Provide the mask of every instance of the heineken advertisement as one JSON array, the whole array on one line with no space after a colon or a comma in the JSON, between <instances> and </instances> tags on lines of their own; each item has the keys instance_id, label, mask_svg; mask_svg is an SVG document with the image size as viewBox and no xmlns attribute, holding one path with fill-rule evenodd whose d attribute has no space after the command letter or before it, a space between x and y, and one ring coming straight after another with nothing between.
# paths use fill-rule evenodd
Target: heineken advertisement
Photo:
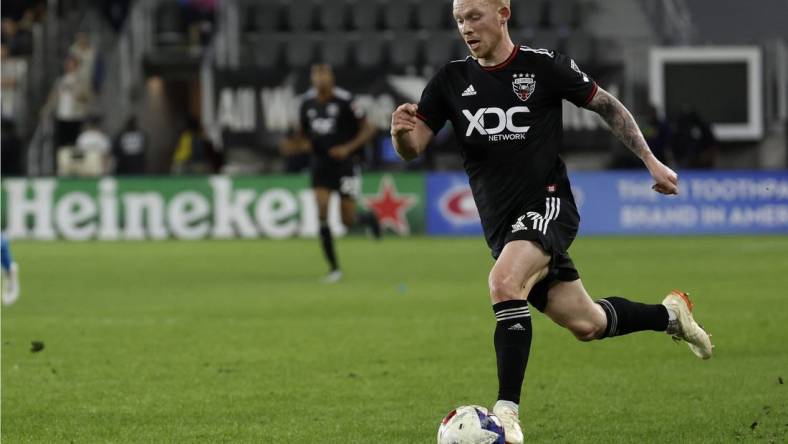
<instances>
[{"instance_id":1,"label":"heineken advertisement","mask_svg":"<svg viewBox=\"0 0 788 444\"><path fill-rule=\"evenodd\" d=\"M210 238L283 238L316 236L318 232L317 209L307 176L202 176L181 178L160 177L142 178L63 179L53 178L29 179L10 179L2 181L2 205L3 227L9 237L18 239L117 240L201 239ZM386 231L403 236L424 231L424 176L419 174L371 174L363 176L360 205L375 212ZM333 232L340 237L347 232L341 223L338 196L334 196L330 206L329 222Z\"/></svg>"}]
</instances>

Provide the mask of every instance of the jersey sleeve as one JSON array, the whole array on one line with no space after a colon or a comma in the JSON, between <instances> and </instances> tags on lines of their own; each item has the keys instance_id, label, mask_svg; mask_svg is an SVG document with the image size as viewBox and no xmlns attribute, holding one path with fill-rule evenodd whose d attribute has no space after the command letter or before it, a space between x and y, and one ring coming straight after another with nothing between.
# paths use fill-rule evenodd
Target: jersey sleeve
<instances>
[{"instance_id":1,"label":"jersey sleeve","mask_svg":"<svg viewBox=\"0 0 788 444\"><path fill-rule=\"evenodd\" d=\"M342 108L342 119L344 119L344 127L349 128L353 133L353 137L358 132L364 115L362 111L359 109L353 96L349 96L346 100L341 100Z\"/></svg>"},{"instance_id":2,"label":"jersey sleeve","mask_svg":"<svg viewBox=\"0 0 788 444\"><path fill-rule=\"evenodd\" d=\"M364 109L353 96L347 103L352 116L359 121L366 117L366 113Z\"/></svg>"},{"instance_id":3,"label":"jersey sleeve","mask_svg":"<svg viewBox=\"0 0 788 444\"><path fill-rule=\"evenodd\" d=\"M429 81L422 93L418 106L417 117L423 121L432 131L435 135L441 129L449 118L449 112L442 86L445 84L444 77L444 70L442 69Z\"/></svg>"},{"instance_id":4,"label":"jersey sleeve","mask_svg":"<svg viewBox=\"0 0 788 444\"><path fill-rule=\"evenodd\" d=\"M550 76L555 90L560 97L569 101L579 107L585 106L592 100L598 89L596 82L589 76L580 69L573 59L565 55L556 52L552 63Z\"/></svg>"}]
</instances>

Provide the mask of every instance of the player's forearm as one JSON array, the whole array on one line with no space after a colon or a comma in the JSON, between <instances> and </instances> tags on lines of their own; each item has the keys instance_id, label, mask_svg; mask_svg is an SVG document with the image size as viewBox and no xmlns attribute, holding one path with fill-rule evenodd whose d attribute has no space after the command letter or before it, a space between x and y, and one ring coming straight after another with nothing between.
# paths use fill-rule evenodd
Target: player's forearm
<instances>
[{"instance_id":1,"label":"player's forearm","mask_svg":"<svg viewBox=\"0 0 788 444\"><path fill-rule=\"evenodd\" d=\"M654 157L640 129L631 114L621 102L600 87L595 96L586 107L600 115L606 121L614 135L620 141L631 151L646 163L650 162Z\"/></svg>"},{"instance_id":2,"label":"player's forearm","mask_svg":"<svg viewBox=\"0 0 788 444\"><path fill-rule=\"evenodd\" d=\"M396 135L392 135L392 141L396 152L403 160L408 161L412 160L418 157L420 153L413 140L412 134L406 133L407 134Z\"/></svg>"},{"instance_id":3,"label":"player's forearm","mask_svg":"<svg viewBox=\"0 0 788 444\"><path fill-rule=\"evenodd\" d=\"M351 153L356 151L370 141L374 136L377 131L369 122L365 120L362 124L355 138L347 144L349 148Z\"/></svg>"}]
</instances>

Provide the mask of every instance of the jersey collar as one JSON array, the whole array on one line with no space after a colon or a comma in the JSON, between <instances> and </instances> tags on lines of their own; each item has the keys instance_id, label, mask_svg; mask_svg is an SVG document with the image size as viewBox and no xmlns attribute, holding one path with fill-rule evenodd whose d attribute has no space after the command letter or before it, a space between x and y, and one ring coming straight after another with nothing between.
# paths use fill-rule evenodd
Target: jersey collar
<instances>
[{"instance_id":1,"label":"jersey collar","mask_svg":"<svg viewBox=\"0 0 788 444\"><path fill-rule=\"evenodd\" d=\"M496 65L490 66L485 66L479 65L483 70L488 71L497 71L503 69L510 64L517 54L519 49L519 45L515 44L512 53L508 56L506 60ZM478 64L478 59L477 62Z\"/></svg>"}]
</instances>

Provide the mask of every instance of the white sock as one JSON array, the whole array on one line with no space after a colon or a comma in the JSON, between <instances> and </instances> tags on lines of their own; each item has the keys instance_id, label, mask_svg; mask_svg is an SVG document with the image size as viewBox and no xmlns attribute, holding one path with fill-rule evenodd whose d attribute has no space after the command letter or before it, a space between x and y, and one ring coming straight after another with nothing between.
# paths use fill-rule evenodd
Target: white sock
<instances>
[{"instance_id":1,"label":"white sock","mask_svg":"<svg viewBox=\"0 0 788 444\"><path fill-rule=\"evenodd\" d=\"M513 402L504 400L498 400L494 406L494 410L500 406L502 407L506 407L513 410L513 411L519 415L519 405Z\"/></svg>"}]
</instances>

